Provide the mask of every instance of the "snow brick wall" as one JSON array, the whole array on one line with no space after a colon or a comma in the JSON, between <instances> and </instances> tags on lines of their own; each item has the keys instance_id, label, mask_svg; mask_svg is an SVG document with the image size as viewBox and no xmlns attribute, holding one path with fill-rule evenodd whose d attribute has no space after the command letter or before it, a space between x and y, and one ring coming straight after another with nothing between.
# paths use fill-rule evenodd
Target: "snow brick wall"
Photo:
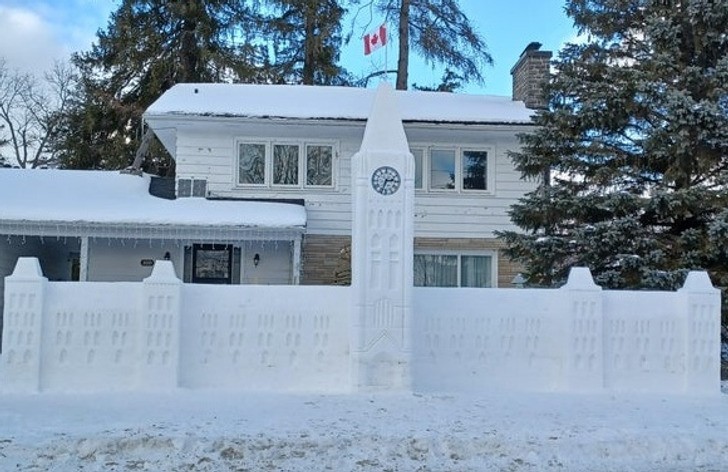
<instances>
[{"instance_id":1,"label":"snow brick wall","mask_svg":"<svg viewBox=\"0 0 728 472\"><path fill-rule=\"evenodd\" d=\"M0 360L0 389L7 392L172 390L178 388L342 393L356 391L351 375L352 295L350 287L320 286L211 286L180 283L170 261L158 261L151 276L140 283L47 282L35 258L20 258L13 274L6 278L3 342ZM509 389L532 391L648 391L698 393L719 393L719 340L720 298L704 272L692 272L678 292L606 291L595 285L587 269L573 269L567 285L559 289L501 289L415 288L414 293L410 374L414 391L449 391Z\"/></svg>"}]
</instances>

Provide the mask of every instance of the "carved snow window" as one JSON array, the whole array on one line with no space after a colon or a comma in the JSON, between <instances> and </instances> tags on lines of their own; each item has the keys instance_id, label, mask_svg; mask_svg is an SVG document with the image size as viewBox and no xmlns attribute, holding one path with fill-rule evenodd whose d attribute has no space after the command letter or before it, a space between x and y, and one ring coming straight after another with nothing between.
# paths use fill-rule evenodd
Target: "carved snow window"
<instances>
[{"instance_id":1,"label":"carved snow window","mask_svg":"<svg viewBox=\"0 0 728 472\"><path fill-rule=\"evenodd\" d=\"M487 190L487 161L488 153L485 151L463 150L462 155L462 170L463 174L462 181L462 186L463 190Z\"/></svg>"},{"instance_id":2,"label":"carved snow window","mask_svg":"<svg viewBox=\"0 0 728 472\"><path fill-rule=\"evenodd\" d=\"M298 185L299 157L299 145L275 144L273 147L273 184L280 185Z\"/></svg>"},{"instance_id":3,"label":"carved snow window","mask_svg":"<svg viewBox=\"0 0 728 472\"><path fill-rule=\"evenodd\" d=\"M306 148L306 184L312 186L332 186L333 147L328 145L308 145Z\"/></svg>"},{"instance_id":4,"label":"carved snow window","mask_svg":"<svg viewBox=\"0 0 728 472\"><path fill-rule=\"evenodd\" d=\"M240 184L251 184L260 185L265 184L265 172L266 150L265 144L253 143L239 143L239 174L238 176Z\"/></svg>"}]
</instances>

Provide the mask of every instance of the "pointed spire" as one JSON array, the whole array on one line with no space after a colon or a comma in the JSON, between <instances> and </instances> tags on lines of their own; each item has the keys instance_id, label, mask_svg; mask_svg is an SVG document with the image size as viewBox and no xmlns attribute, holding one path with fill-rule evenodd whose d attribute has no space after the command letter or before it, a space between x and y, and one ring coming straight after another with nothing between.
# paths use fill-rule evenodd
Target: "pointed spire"
<instances>
[{"instance_id":1,"label":"pointed spire","mask_svg":"<svg viewBox=\"0 0 728 472\"><path fill-rule=\"evenodd\" d=\"M382 82L377 89L372 108L368 118L360 150L361 153L375 151L382 151L408 153L409 147L402 123L396 94L389 83Z\"/></svg>"}]
</instances>

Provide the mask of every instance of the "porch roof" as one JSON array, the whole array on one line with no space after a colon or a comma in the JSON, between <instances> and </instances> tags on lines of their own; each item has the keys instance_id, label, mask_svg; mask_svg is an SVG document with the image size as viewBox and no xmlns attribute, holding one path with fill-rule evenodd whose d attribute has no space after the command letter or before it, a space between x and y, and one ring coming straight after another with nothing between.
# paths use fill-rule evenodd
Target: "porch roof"
<instances>
[{"instance_id":1,"label":"porch roof","mask_svg":"<svg viewBox=\"0 0 728 472\"><path fill-rule=\"evenodd\" d=\"M116 236L149 238L178 239L192 237L210 239L227 239L249 235L264 237L277 233L300 234L305 230L306 212L302 205L286 203L247 201L213 201L202 198L162 199L149 194L150 177L124 174L114 171L34 170L0 169L0 234L18 234Z\"/></svg>"}]
</instances>

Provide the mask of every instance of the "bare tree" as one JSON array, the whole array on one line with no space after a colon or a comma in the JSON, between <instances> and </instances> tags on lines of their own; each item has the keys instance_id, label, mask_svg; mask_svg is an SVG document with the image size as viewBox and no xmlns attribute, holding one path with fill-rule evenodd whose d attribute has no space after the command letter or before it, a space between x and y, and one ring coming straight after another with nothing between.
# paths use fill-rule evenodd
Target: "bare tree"
<instances>
[{"instance_id":1,"label":"bare tree","mask_svg":"<svg viewBox=\"0 0 728 472\"><path fill-rule=\"evenodd\" d=\"M58 130L61 115L67 110L76 79L74 72L68 64L56 63L51 70L44 74L42 80L32 75L9 70L4 59L0 58L0 158L12 165L16 165L22 168L34 168L56 164L56 154L51 148L50 143Z\"/></svg>"}]
</instances>

